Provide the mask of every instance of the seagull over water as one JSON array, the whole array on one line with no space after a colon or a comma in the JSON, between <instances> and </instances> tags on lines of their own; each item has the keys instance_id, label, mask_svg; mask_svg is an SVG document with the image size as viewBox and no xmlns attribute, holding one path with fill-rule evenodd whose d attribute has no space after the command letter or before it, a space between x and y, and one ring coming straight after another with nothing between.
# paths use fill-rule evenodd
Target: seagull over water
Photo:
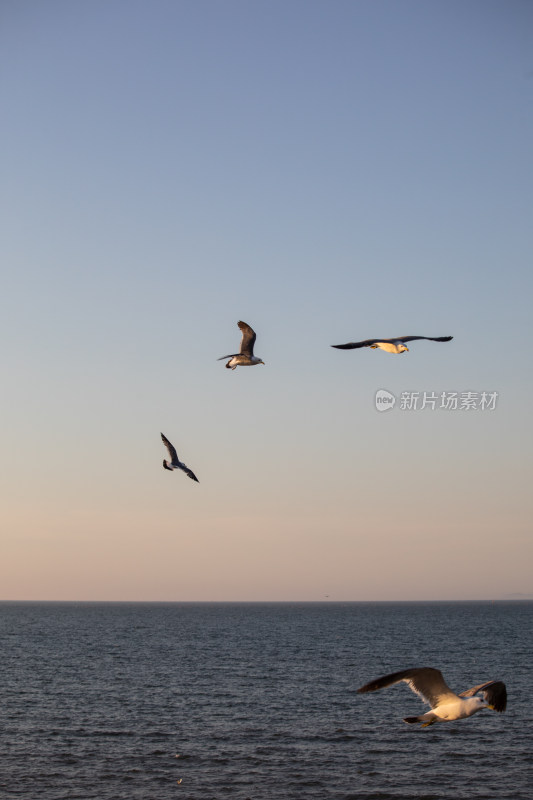
<instances>
[{"instance_id":1,"label":"seagull over water","mask_svg":"<svg viewBox=\"0 0 533 800\"><path fill-rule=\"evenodd\" d=\"M253 355L253 349L256 338L256 334L250 326L246 322L239 321L237 324L242 333L242 337L240 347L240 353L227 355L220 358L218 360L230 359L225 366L230 369L234 370L238 366L250 366L264 363L261 359Z\"/></svg>"},{"instance_id":2,"label":"seagull over water","mask_svg":"<svg viewBox=\"0 0 533 800\"><path fill-rule=\"evenodd\" d=\"M168 450L170 458L170 462L165 459L163 462L164 469L171 471L176 469L181 470L187 474L189 478L190 478L196 482L199 482L195 475L184 463L179 461L176 450L169 440L161 433L162 440Z\"/></svg>"},{"instance_id":3,"label":"seagull over water","mask_svg":"<svg viewBox=\"0 0 533 800\"><path fill-rule=\"evenodd\" d=\"M378 348L390 353L398 354L410 350L405 345L406 342L423 339L440 342L449 342L454 336L435 337L417 336L404 336L391 339L371 339L339 345L333 345L332 347L346 350L367 347L374 349Z\"/></svg>"},{"instance_id":4,"label":"seagull over water","mask_svg":"<svg viewBox=\"0 0 533 800\"><path fill-rule=\"evenodd\" d=\"M439 669L426 667L409 669L391 674L372 681L357 690L358 693L372 692L403 681L430 706L431 710L419 716L404 717L404 722L409 724L422 723L422 727L427 727L437 722L444 722L467 718L485 708L501 712L505 712L507 701L506 685L500 681L489 681L468 689L457 695L447 685ZM482 691L482 697L475 696Z\"/></svg>"}]
</instances>

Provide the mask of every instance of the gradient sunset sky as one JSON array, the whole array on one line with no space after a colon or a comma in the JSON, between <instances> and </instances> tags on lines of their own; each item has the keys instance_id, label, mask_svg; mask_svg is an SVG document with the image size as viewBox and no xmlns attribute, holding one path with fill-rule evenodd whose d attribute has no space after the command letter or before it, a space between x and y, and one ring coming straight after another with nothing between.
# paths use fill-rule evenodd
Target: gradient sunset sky
<instances>
[{"instance_id":1,"label":"gradient sunset sky","mask_svg":"<svg viewBox=\"0 0 533 800\"><path fill-rule=\"evenodd\" d=\"M531 309L532 287L533 6L529 0L256 0L4 0L0 12L0 58L2 122L2 465L3 520L0 550L0 599L21 600L324 600L495 599L533 594ZM401 409L401 393L497 392L495 409ZM333 350L331 344L406 334L455 337L451 343L414 342L408 354ZM239 348L238 319L253 325L263 366L228 370L216 359ZM201 483L163 470L162 430ZM378 412L373 399L380 388L399 398L392 411Z\"/></svg>"}]
</instances>

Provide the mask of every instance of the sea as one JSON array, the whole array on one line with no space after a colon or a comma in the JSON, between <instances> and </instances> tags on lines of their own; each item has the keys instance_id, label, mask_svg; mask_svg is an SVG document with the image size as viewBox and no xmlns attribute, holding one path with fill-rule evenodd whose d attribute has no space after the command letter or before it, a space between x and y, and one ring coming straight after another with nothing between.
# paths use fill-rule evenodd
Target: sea
<instances>
[{"instance_id":1,"label":"sea","mask_svg":"<svg viewBox=\"0 0 533 800\"><path fill-rule=\"evenodd\" d=\"M533 796L533 708L531 703L533 602L325 603L0 603L0 798L35 800L409 800L531 800ZM460 691L490 679L504 680L508 690L508 709L502 714L485 710L468 719L424 728L404 724L402 717L422 713L426 708L404 683L372 694L357 695L357 688L376 677L413 666L438 666L452 689Z\"/></svg>"}]
</instances>

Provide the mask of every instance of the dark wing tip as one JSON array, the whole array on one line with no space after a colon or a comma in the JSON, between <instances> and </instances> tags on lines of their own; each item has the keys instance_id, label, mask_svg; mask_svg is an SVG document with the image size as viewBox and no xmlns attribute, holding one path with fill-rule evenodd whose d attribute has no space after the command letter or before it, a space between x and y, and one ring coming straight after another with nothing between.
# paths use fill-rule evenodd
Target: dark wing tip
<instances>
[{"instance_id":1,"label":"dark wing tip","mask_svg":"<svg viewBox=\"0 0 533 800\"><path fill-rule=\"evenodd\" d=\"M472 697L482 691L484 701L495 710L499 712L505 711L507 703L507 692L505 684L501 681L490 681L477 685L459 694L460 697Z\"/></svg>"},{"instance_id":2,"label":"dark wing tip","mask_svg":"<svg viewBox=\"0 0 533 800\"><path fill-rule=\"evenodd\" d=\"M505 684L501 681L497 681L492 684L486 689L484 693L486 701L494 708L494 710L501 713L505 711L507 706L507 692Z\"/></svg>"},{"instance_id":3,"label":"dark wing tip","mask_svg":"<svg viewBox=\"0 0 533 800\"><path fill-rule=\"evenodd\" d=\"M332 347L345 350L352 349L367 347L371 346L377 342L388 341L380 339L368 339L355 342L351 342L340 345L333 345Z\"/></svg>"},{"instance_id":4,"label":"dark wing tip","mask_svg":"<svg viewBox=\"0 0 533 800\"><path fill-rule=\"evenodd\" d=\"M376 691L393 685L401 681L415 678L423 673L431 673L443 679L440 671L433 668L423 667L421 668L413 668L404 670L383 676L372 681L357 690L357 693L364 693Z\"/></svg>"},{"instance_id":5,"label":"dark wing tip","mask_svg":"<svg viewBox=\"0 0 533 800\"><path fill-rule=\"evenodd\" d=\"M385 688L401 680L405 676L407 671L404 671L396 673L390 674L373 680L358 689L356 693L364 693L376 691L380 689Z\"/></svg>"}]
</instances>

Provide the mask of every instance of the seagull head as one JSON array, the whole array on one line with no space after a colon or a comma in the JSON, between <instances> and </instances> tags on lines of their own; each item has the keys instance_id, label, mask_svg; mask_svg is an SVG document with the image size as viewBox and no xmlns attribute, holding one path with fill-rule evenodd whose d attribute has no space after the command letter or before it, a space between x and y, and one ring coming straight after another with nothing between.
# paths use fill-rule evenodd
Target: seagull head
<instances>
[{"instance_id":1,"label":"seagull head","mask_svg":"<svg viewBox=\"0 0 533 800\"><path fill-rule=\"evenodd\" d=\"M408 351L408 347L405 344L402 339L396 339L395 341L394 339L392 346L395 349L391 351L394 352L398 354L403 352Z\"/></svg>"},{"instance_id":2,"label":"seagull head","mask_svg":"<svg viewBox=\"0 0 533 800\"><path fill-rule=\"evenodd\" d=\"M494 710L494 708L489 704L481 697L475 696L467 700L468 704L469 714L473 714L482 709L487 708Z\"/></svg>"}]
</instances>

